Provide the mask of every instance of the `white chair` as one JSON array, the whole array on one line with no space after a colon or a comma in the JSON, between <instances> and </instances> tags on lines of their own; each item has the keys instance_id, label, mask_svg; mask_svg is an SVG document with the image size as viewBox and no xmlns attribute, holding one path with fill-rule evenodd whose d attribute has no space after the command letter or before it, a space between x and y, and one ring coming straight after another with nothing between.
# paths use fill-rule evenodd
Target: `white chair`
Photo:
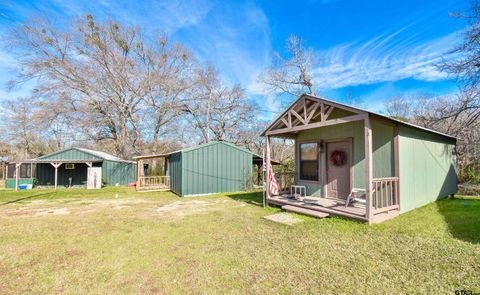
<instances>
[{"instance_id":1,"label":"white chair","mask_svg":"<svg viewBox=\"0 0 480 295\"><path fill-rule=\"evenodd\" d=\"M357 188L353 188L347 198L345 204L345 208L346 208L354 201L361 201L359 200L358 199L358 193L363 192L365 196L366 192L366 190L365 189ZM367 201L365 200L360 200L365 202Z\"/></svg>"}]
</instances>

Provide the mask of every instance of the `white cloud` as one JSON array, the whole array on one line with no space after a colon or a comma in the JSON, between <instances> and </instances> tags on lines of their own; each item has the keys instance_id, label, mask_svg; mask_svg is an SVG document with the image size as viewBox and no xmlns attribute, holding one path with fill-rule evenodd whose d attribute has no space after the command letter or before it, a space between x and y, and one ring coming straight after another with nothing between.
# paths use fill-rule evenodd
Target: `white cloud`
<instances>
[{"instance_id":1,"label":"white cloud","mask_svg":"<svg viewBox=\"0 0 480 295\"><path fill-rule=\"evenodd\" d=\"M410 25L393 33L376 37L361 43L342 44L329 49L319 52L322 63L314 72L316 83L320 88L325 89L393 81L410 78L426 81L432 81L446 79L446 74L438 70L435 65L451 49L451 45L457 40L457 34L452 34L420 44L416 36L408 30Z\"/></svg>"}]
</instances>

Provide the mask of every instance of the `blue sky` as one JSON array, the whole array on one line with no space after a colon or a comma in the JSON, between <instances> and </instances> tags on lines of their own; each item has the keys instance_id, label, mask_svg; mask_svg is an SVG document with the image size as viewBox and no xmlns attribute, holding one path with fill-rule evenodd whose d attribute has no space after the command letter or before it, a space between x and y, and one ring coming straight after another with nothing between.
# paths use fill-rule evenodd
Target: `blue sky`
<instances>
[{"instance_id":1,"label":"blue sky","mask_svg":"<svg viewBox=\"0 0 480 295\"><path fill-rule=\"evenodd\" d=\"M250 98L258 102L263 111L262 118L270 118L280 111L280 101L272 95L267 95L257 79L264 69L270 65L273 51L282 51L286 38L293 33L305 40L307 46L314 48L320 58L320 65L315 70L315 83L320 89L320 94L343 102L349 94L361 100L364 106L376 111L382 111L384 101L394 95L407 95L417 93L429 93L435 95L442 95L455 92L455 82L432 66L460 40L460 34L466 25L464 21L449 17L449 12L462 11L468 8L468 1L444 0L359 1L323 0L289 1L212 1L208 0L186 1L124 1L118 0L86 1L57 0L39 1L19 1L3 0L0 4L0 34L4 34L13 26L37 14L55 16L61 23L89 13L101 18L110 18L144 27L150 33L167 32L173 39L184 43L192 49L200 59L212 62L230 83L239 83L245 87ZM8 94L3 86L12 76L11 68L16 62L6 48L0 48L0 99L28 94L29 86Z\"/></svg>"}]
</instances>

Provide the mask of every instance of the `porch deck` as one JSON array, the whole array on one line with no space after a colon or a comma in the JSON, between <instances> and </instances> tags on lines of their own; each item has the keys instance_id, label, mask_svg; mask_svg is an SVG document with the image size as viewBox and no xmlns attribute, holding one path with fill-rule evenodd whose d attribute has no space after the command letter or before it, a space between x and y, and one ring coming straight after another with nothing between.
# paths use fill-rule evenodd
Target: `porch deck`
<instances>
[{"instance_id":1,"label":"porch deck","mask_svg":"<svg viewBox=\"0 0 480 295\"><path fill-rule=\"evenodd\" d=\"M307 196L298 200L291 198L287 195L281 195L279 196L273 196L267 198L268 203L280 206L284 206L288 205L316 211L328 213L332 215L344 216L345 217L367 221L366 214L366 209L365 205L357 202L345 207L345 200L328 198L323 198Z\"/></svg>"},{"instance_id":2,"label":"porch deck","mask_svg":"<svg viewBox=\"0 0 480 295\"><path fill-rule=\"evenodd\" d=\"M365 204L357 202L351 204L347 207L345 207L345 200L328 198L322 198L309 196L296 200L286 195L282 195L278 196L272 196L267 198L267 203L283 207L286 206L292 206L324 213L327 213L331 215L341 216L371 223L379 223L395 217L399 215L398 206L390 206L380 210L374 210L373 215L371 220L368 219Z\"/></svg>"}]
</instances>

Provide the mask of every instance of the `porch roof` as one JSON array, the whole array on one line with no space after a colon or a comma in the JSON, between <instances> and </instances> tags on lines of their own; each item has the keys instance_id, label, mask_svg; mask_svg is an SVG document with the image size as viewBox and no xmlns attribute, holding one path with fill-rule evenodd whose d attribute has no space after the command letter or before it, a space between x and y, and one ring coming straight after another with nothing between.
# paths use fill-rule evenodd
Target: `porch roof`
<instances>
[{"instance_id":1,"label":"porch roof","mask_svg":"<svg viewBox=\"0 0 480 295\"><path fill-rule=\"evenodd\" d=\"M447 134L390 117L374 112L355 107L320 97L308 94L302 94L260 134L264 136L271 132L270 136L289 137L301 130L316 128L324 126L339 124L363 119L362 115L376 117L393 122L397 124L403 125L456 140L457 138L451 135ZM332 120L327 120L334 108L341 109L353 113L354 115ZM301 115L297 112L300 108ZM274 129L274 127L284 127ZM305 103L307 100L310 104ZM317 119L316 121L311 119Z\"/></svg>"},{"instance_id":2,"label":"porch roof","mask_svg":"<svg viewBox=\"0 0 480 295\"><path fill-rule=\"evenodd\" d=\"M35 164L40 163L66 163L68 164L73 163L71 164L80 163L98 163L104 161L102 160L56 160L50 159L52 160L34 159L30 159L26 160L19 160L9 163L14 163L18 164L29 163Z\"/></svg>"}]
</instances>

